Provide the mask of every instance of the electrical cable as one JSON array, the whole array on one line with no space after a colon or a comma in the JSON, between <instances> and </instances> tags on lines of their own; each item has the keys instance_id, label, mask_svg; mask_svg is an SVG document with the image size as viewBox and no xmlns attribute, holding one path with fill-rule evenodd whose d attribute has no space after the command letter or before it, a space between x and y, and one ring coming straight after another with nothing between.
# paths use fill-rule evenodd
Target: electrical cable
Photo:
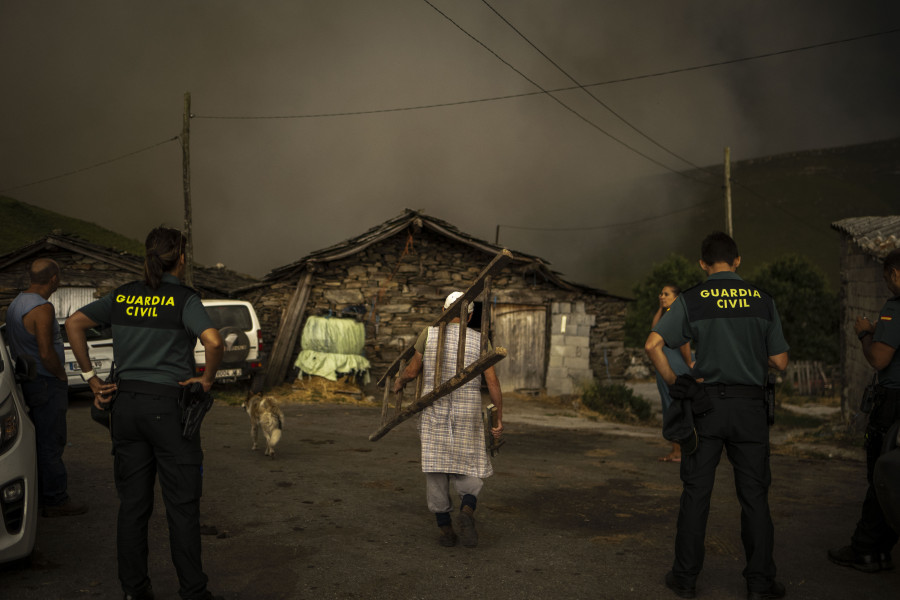
<instances>
[{"instance_id":1,"label":"electrical cable","mask_svg":"<svg viewBox=\"0 0 900 600\"><path fill-rule=\"evenodd\" d=\"M179 140L180 136L175 136L146 147L91 165L28 183L0 190L0 193L5 193L61 178L79 173L112 163L137 154L144 152L173 141Z\"/></svg>"},{"instance_id":2,"label":"electrical cable","mask_svg":"<svg viewBox=\"0 0 900 600\"><path fill-rule=\"evenodd\" d=\"M590 126L627 149L662 168L680 176L704 185L709 185L709 183L693 176L688 173L672 168L646 154L610 133L546 90L539 84L507 61L438 8L429 0L422 0L467 36L486 50L501 62L523 78L543 92L565 109Z\"/></svg>"},{"instance_id":3,"label":"electrical cable","mask_svg":"<svg viewBox=\"0 0 900 600\"><path fill-rule=\"evenodd\" d=\"M540 231L561 231L565 232L578 231L589 231L636 225L666 217L700 208L719 202L717 201L707 201L671 211L632 221L602 225L581 227L555 228L539 227L521 226L498 224L498 227L503 227L509 229Z\"/></svg>"},{"instance_id":4,"label":"electrical cable","mask_svg":"<svg viewBox=\"0 0 900 600\"><path fill-rule=\"evenodd\" d=\"M669 149L635 126L589 90L578 81L560 65L544 52L486 0L481 1L486 6L521 38L580 89L610 113L638 134L662 150L697 170L705 172L711 175L715 175L712 171L700 166Z\"/></svg>"},{"instance_id":5,"label":"electrical cable","mask_svg":"<svg viewBox=\"0 0 900 600\"><path fill-rule=\"evenodd\" d=\"M882 36L900 33L900 28L888 30L799 47L710 63L601 81L579 86L569 86L540 91L534 91L465 100L380 109L323 113L314 113L287 115L212 115L192 114L190 118L197 119L220 120L253 120L330 118L432 109L506 100L575 90L653 78L712 68L805 51Z\"/></svg>"}]
</instances>

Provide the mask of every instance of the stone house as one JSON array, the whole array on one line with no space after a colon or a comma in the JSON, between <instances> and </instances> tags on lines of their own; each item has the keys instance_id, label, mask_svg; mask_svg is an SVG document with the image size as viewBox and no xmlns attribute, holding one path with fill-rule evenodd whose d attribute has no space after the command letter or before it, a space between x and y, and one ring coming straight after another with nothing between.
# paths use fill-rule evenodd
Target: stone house
<instances>
[{"instance_id":1,"label":"stone house","mask_svg":"<svg viewBox=\"0 0 900 600\"><path fill-rule=\"evenodd\" d=\"M871 381L874 371L864 357L854 330L854 322L858 316L865 316L874 321L890 295L883 278L883 259L891 251L900 247L900 216L860 217L843 219L832 224L832 228L841 233L841 279L840 300L841 306L840 347L842 379L841 401L843 417L848 424L862 426L866 419L859 418L859 405L865 386Z\"/></svg>"},{"instance_id":2,"label":"stone house","mask_svg":"<svg viewBox=\"0 0 900 600\"><path fill-rule=\"evenodd\" d=\"M417 211L407 211L345 242L312 253L295 262L272 270L261 282L236 291L236 295L254 304L266 333L275 336L265 384L276 385L285 381L300 350L300 334L306 315L358 318L366 324L365 353L372 365L372 379L376 382L403 350L413 344L419 331L440 316L444 298L452 291L465 289L502 248L468 235L448 223ZM582 381L594 378L622 382L626 366L623 325L627 299L567 281L537 257L513 252L514 260L491 282L492 344L506 348L509 356L496 366L503 390L535 392L544 389L551 394L573 394ZM471 327L479 327L482 302L476 302Z\"/></svg>"},{"instance_id":3,"label":"stone house","mask_svg":"<svg viewBox=\"0 0 900 600\"><path fill-rule=\"evenodd\" d=\"M143 277L143 258L96 245L76 237L60 234L52 234L0 257L0 322L5 321L6 309L15 296L29 285L28 271L33 260L40 258L51 258L59 264L61 269L61 287L51 298L59 317L66 317L79 308L123 284ZM246 286L258 280L221 268L213 268L194 265L194 286L204 298L219 298L228 297L231 289Z\"/></svg>"}]
</instances>

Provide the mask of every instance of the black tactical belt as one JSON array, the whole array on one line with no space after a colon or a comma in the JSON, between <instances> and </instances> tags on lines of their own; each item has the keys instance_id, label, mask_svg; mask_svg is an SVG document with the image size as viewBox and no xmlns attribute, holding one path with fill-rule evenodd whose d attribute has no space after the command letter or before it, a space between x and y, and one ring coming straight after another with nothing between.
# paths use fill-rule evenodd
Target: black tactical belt
<instances>
[{"instance_id":1,"label":"black tactical belt","mask_svg":"<svg viewBox=\"0 0 900 600\"><path fill-rule=\"evenodd\" d=\"M724 398L728 397L733 398L757 398L762 399L764 396L764 387L760 386L742 385L731 385L715 383L704 384L710 397L715 397Z\"/></svg>"},{"instance_id":2,"label":"black tactical belt","mask_svg":"<svg viewBox=\"0 0 900 600\"><path fill-rule=\"evenodd\" d=\"M155 383L134 380L128 381L118 381L118 391L122 392L137 393L172 398L177 400L181 397L182 389L178 387Z\"/></svg>"}]
</instances>

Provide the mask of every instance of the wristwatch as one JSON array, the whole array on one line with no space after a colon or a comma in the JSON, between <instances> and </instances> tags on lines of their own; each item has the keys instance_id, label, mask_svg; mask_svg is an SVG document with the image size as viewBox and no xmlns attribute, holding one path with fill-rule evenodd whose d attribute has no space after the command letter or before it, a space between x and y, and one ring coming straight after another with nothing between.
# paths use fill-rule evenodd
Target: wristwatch
<instances>
[{"instance_id":1,"label":"wristwatch","mask_svg":"<svg viewBox=\"0 0 900 600\"><path fill-rule=\"evenodd\" d=\"M871 335L873 333L869 330L865 330L861 332L858 335L859 340L863 340L867 335Z\"/></svg>"},{"instance_id":2,"label":"wristwatch","mask_svg":"<svg viewBox=\"0 0 900 600\"><path fill-rule=\"evenodd\" d=\"M89 371L81 373L81 378L82 378L84 382L88 382L91 378L95 377L96 375L95 371L93 369Z\"/></svg>"}]
</instances>

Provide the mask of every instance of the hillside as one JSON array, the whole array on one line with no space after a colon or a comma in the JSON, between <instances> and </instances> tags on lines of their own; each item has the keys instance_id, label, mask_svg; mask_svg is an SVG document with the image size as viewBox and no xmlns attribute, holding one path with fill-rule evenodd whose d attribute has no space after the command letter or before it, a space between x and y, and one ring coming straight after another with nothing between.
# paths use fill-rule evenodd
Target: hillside
<instances>
[{"instance_id":1,"label":"hillside","mask_svg":"<svg viewBox=\"0 0 900 600\"><path fill-rule=\"evenodd\" d=\"M900 214L900 138L870 144L779 155L733 163L731 168L734 236L743 256L741 272L746 275L761 265L787 253L803 254L822 270L833 290L839 287L839 236L830 226L832 222L849 217ZM676 175L667 175L643 183L633 197L667 197L670 211L684 210L664 219L650 220L647 224L608 236L605 249L598 247L597 255L619 255L625 234L631 242L627 255L614 261L597 261L595 272L599 287L625 295L631 295L634 284L646 274L652 264L660 262L674 252L693 260L699 257L699 242L708 231L726 229L723 186L710 185L703 187ZM699 179L724 181L723 165L689 173Z\"/></svg>"},{"instance_id":2,"label":"hillside","mask_svg":"<svg viewBox=\"0 0 900 600\"><path fill-rule=\"evenodd\" d=\"M6 254L31 243L57 230L62 233L77 236L92 243L140 256L144 254L143 244L139 242L89 222L66 216L5 197L0 196L0 255Z\"/></svg>"}]
</instances>

